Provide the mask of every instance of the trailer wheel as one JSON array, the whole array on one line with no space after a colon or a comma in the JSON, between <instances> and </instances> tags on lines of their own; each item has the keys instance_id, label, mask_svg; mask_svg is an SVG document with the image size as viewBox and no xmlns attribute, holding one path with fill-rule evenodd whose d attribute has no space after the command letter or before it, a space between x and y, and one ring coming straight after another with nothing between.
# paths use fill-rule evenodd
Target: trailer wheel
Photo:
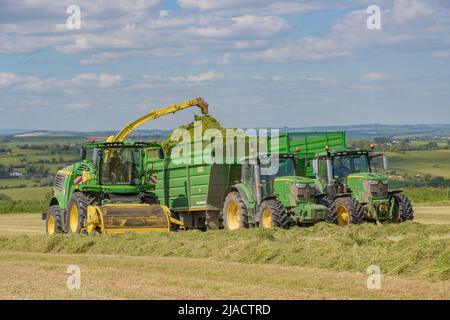
<instances>
[{"instance_id":1,"label":"trailer wheel","mask_svg":"<svg viewBox=\"0 0 450 320\"><path fill-rule=\"evenodd\" d=\"M60 209L58 205L53 205L49 208L46 220L46 233L49 235L53 235L57 233L61 233L63 232L63 228Z\"/></svg>"},{"instance_id":2,"label":"trailer wheel","mask_svg":"<svg viewBox=\"0 0 450 320\"><path fill-rule=\"evenodd\" d=\"M87 207L89 204L89 199L85 195L80 192L75 192L71 197L69 201L68 210L68 217L67 221L68 227L67 229L69 233L79 233L84 226L86 220L87 212Z\"/></svg>"},{"instance_id":3,"label":"trailer wheel","mask_svg":"<svg viewBox=\"0 0 450 320\"><path fill-rule=\"evenodd\" d=\"M355 198L351 197L341 197L334 200L331 204L329 208L330 211L326 221L343 226L353 224L359 224L363 222L364 218L364 208Z\"/></svg>"},{"instance_id":4,"label":"trailer wheel","mask_svg":"<svg viewBox=\"0 0 450 320\"><path fill-rule=\"evenodd\" d=\"M396 222L401 222L410 220L411 222L414 218L414 212L413 207L409 198L406 196L402 194L396 194L392 195L393 205L395 206L394 211L397 210L396 219L397 217Z\"/></svg>"},{"instance_id":5,"label":"trailer wheel","mask_svg":"<svg viewBox=\"0 0 450 320\"><path fill-rule=\"evenodd\" d=\"M260 209L259 226L263 228L273 228L273 227L286 229L289 225L289 218L288 213L284 207L281 202L275 199L270 199L262 202Z\"/></svg>"},{"instance_id":6,"label":"trailer wheel","mask_svg":"<svg viewBox=\"0 0 450 320\"><path fill-rule=\"evenodd\" d=\"M248 228L249 225L248 220L248 214L247 207L239 192L233 191L226 196L224 203L223 212L223 222L225 229L234 230L244 228Z\"/></svg>"}]
</instances>

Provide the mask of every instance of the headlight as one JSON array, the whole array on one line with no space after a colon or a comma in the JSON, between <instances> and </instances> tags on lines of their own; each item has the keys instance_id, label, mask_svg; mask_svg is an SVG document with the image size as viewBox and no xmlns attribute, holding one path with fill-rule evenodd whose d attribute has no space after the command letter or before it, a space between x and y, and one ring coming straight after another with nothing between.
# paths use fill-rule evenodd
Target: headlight
<instances>
[{"instance_id":1,"label":"headlight","mask_svg":"<svg viewBox=\"0 0 450 320\"><path fill-rule=\"evenodd\" d=\"M368 183L373 186L375 186L379 184L379 180L369 180Z\"/></svg>"},{"instance_id":2,"label":"headlight","mask_svg":"<svg viewBox=\"0 0 450 320\"><path fill-rule=\"evenodd\" d=\"M387 185L388 185L388 180L382 180L382 184Z\"/></svg>"},{"instance_id":3,"label":"headlight","mask_svg":"<svg viewBox=\"0 0 450 320\"><path fill-rule=\"evenodd\" d=\"M316 184L314 183L309 183L308 187L309 186L311 188L316 188Z\"/></svg>"},{"instance_id":4,"label":"headlight","mask_svg":"<svg viewBox=\"0 0 450 320\"><path fill-rule=\"evenodd\" d=\"M295 184L297 188L305 188L308 186L305 184L301 183L297 183Z\"/></svg>"}]
</instances>

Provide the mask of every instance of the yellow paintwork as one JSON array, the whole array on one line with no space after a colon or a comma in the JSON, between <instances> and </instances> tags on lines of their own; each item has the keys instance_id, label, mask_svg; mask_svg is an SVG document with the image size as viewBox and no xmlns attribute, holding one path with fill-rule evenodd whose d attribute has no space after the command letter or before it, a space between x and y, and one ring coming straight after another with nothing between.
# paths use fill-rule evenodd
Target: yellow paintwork
<instances>
[{"instance_id":1,"label":"yellow paintwork","mask_svg":"<svg viewBox=\"0 0 450 320\"><path fill-rule=\"evenodd\" d=\"M341 226L350 224L349 223L349 214L348 210L345 206L341 205L337 207L337 213L338 225L342 225Z\"/></svg>"},{"instance_id":2,"label":"yellow paintwork","mask_svg":"<svg viewBox=\"0 0 450 320\"><path fill-rule=\"evenodd\" d=\"M274 181L278 181L293 182L293 183L296 182L292 179L284 178L275 178Z\"/></svg>"},{"instance_id":3,"label":"yellow paintwork","mask_svg":"<svg viewBox=\"0 0 450 320\"><path fill-rule=\"evenodd\" d=\"M61 174L66 176L70 176L72 172L68 170L61 170L57 171L57 174Z\"/></svg>"},{"instance_id":4,"label":"yellow paintwork","mask_svg":"<svg viewBox=\"0 0 450 320\"><path fill-rule=\"evenodd\" d=\"M367 179L367 177L365 176L357 176L353 175L350 177L347 178L350 179Z\"/></svg>"},{"instance_id":5,"label":"yellow paintwork","mask_svg":"<svg viewBox=\"0 0 450 320\"><path fill-rule=\"evenodd\" d=\"M227 219L228 229L230 230L234 230L239 229L240 223L240 213L239 209L238 204L235 200L228 205L227 210Z\"/></svg>"},{"instance_id":6,"label":"yellow paintwork","mask_svg":"<svg viewBox=\"0 0 450 320\"><path fill-rule=\"evenodd\" d=\"M92 173L87 171L83 171L82 176L82 183L85 184L91 180L93 179L93 175Z\"/></svg>"},{"instance_id":7,"label":"yellow paintwork","mask_svg":"<svg viewBox=\"0 0 450 320\"><path fill-rule=\"evenodd\" d=\"M71 229L72 233L76 233L78 229L79 219L79 215L78 208L75 203L73 203L69 211L69 221L70 231Z\"/></svg>"},{"instance_id":8,"label":"yellow paintwork","mask_svg":"<svg viewBox=\"0 0 450 320\"><path fill-rule=\"evenodd\" d=\"M106 204L102 206L87 206L87 225L85 229L88 234L95 232L106 234L117 234L131 232L141 233L158 232L169 232L170 230L171 224L175 224L179 225L183 227L183 222L171 217L171 212L169 208L165 206L159 205L164 211L166 222L167 220L167 227L163 228L158 227L138 228L123 227L127 221L127 218L124 218L121 222L121 226L124 228L118 228L110 229L105 223L102 207L106 208L109 207L148 207L152 205L146 204Z\"/></svg>"},{"instance_id":9,"label":"yellow paintwork","mask_svg":"<svg viewBox=\"0 0 450 320\"><path fill-rule=\"evenodd\" d=\"M160 117L169 114L194 106L196 106L200 108L203 114L207 114L209 105L200 97L195 99L190 100L177 104L154 110L131 123L124 127L119 133L114 136L110 136L107 140L109 142L119 142L124 141L126 137L140 126L146 122Z\"/></svg>"},{"instance_id":10,"label":"yellow paintwork","mask_svg":"<svg viewBox=\"0 0 450 320\"><path fill-rule=\"evenodd\" d=\"M49 215L49 216L47 220L47 231L49 235L51 235L55 234L55 221L53 215Z\"/></svg>"},{"instance_id":11,"label":"yellow paintwork","mask_svg":"<svg viewBox=\"0 0 450 320\"><path fill-rule=\"evenodd\" d=\"M269 208L265 208L262 213L262 223L264 228L272 228L272 216L271 212Z\"/></svg>"}]
</instances>

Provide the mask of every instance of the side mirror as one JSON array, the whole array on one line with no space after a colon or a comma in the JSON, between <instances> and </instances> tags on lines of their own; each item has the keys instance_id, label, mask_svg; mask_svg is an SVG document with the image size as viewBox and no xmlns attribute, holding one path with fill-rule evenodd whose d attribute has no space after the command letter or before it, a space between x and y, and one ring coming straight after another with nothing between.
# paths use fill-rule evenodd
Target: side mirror
<instances>
[{"instance_id":1,"label":"side mirror","mask_svg":"<svg viewBox=\"0 0 450 320\"><path fill-rule=\"evenodd\" d=\"M389 170L389 163L388 159L384 154L383 157L383 166L385 171Z\"/></svg>"},{"instance_id":2,"label":"side mirror","mask_svg":"<svg viewBox=\"0 0 450 320\"><path fill-rule=\"evenodd\" d=\"M82 147L81 149L80 147L80 160L86 160L86 157L87 153L86 149Z\"/></svg>"},{"instance_id":3,"label":"side mirror","mask_svg":"<svg viewBox=\"0 0 450 320\"><path fill-rule=\"evenodd\" d=\"M314 159L312 162L312 166L314 175L317 176L318 176L319 170L319 161L318 159Z\"/></svg>"},{"instance_id":4,"label":"side mirror","mask_svg":"<svg viewBox=\"0 0 450 320\"><path fill-rule=\"evenodd\" d=\"M164 159L164 151L161 147L159 150L158 156L159 154L159 159L162 159L160 160Z\"/></svg>"}]
</instances>

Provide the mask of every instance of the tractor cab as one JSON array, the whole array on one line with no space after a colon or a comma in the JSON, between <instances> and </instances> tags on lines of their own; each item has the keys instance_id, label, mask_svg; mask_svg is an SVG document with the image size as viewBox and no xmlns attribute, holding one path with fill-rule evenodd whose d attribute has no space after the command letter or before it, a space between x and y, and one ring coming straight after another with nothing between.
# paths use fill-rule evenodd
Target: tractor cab
<instances>
[{"instance_id":1,"label":"tractor cab","mask_svg":"<svg viewBox=\"0 0 450 320\"><path fill-rule=\"evenodd\" d=\"M251 158L244 161L242 167L242 179L243 183L251 187L256 193L258 188L262 197L272 196L276 194L274 187L274 183L277 178L286 177L291 177L296 175L295 163L295 159L293 155L289 155L276 155L263 156L255 158Z\"/></svg>"},{"instance_id":2,"label":"tractor cab","mask_svg":"<svg viewBox=\"0 0 450 320\"><path fill-rule=\"evenodd\" d=\"M147 173L144 166L145 153L148 148L161 148L157 145L152 143L138 142L100 142L85 144L81 150L81 161L78 165L79 169L78 171L79 178L76 184L81 190L100 189L105 192L118 193L136 193L151 190L151 185L146 177Z\"/></svg>"},{"instance_id":3,"label":"tractor cab","mask_svg":"<svg viewBox=\"0 0 450 320\"><path fill-rule=\"evenodd\" d=\"M297 156L292 154L277 154L275 155L261 156L245 160L242 166L242 182L247 188L251 190L254 197L256 212L262 212L266 199L276 199L281 205L281 206L296 224L306 224L324 220L328 212L327 208L323 205L317 204L317 200L320 195L314 180L310 178L297 176L296 169ZM264 214L261 214L259 223L264 225Z\"/></svg>"},{"instance_id":4,"label":"tractor cab","mask_svg":"<svg viewBox=\"0 0 450 320\"><path fill-rule=\"evenodd\" d=\"M318 179L324 187L329 193L336 194L349 192L355 185L355 183L363 183L369 185L366 187L382 185L387 185L387 179L389 178L380 172L380 159L382 159L383 169L387 171L387 159L383 154L375 153L371 150L363 149L336 149L323 152L317 154L313 164L314 170Z\"/></svg>"}]
</instances>

